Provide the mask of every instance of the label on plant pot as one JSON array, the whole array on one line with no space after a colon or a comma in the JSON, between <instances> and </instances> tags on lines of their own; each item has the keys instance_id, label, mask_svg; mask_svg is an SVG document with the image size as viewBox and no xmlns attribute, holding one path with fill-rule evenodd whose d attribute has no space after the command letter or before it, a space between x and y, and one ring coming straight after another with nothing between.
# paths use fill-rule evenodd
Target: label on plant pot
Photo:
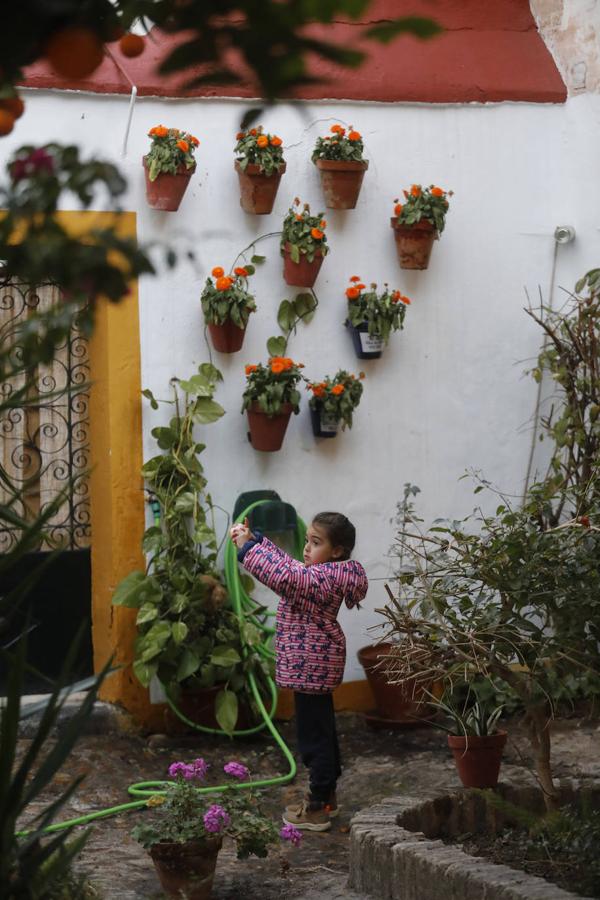
<instances>
[{"instance_id":1,"label":"label on plant pot","mask_svg":"<svg viewBox=\"0 0 600 900\"><path fill-rule=\"evenodd\" d=\"M382 352L384 345L384 341L380 335L371 335L367 332L359 332L361 347L363 352Z\"/></svg>"},{"instance_id":2,"label":"label on plant pot","mask_svg":"<svg viewBox=\"0 0 600 900\"><path fill-rule=\"evenodd\" d=\"M326 414L325 412L321 411L320 414L320 427L321 431L326 432L337 432L338 427L338 423L336 419L331 415Z\"/></svg>"}]
</instances>

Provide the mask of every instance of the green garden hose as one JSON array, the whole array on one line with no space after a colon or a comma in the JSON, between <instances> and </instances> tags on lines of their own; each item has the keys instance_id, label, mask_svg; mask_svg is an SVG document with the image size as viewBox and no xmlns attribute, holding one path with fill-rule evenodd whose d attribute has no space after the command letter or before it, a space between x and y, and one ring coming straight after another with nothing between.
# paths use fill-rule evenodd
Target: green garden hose
<instances>
[{"instance_id":1,"label":"green garden hose","mask_svg":"<svg viewBox=\"0 0 600 900\"><path fill-rule=\"evenodd\" d=\"M270 645L275 630L266 624L267 619L275 615L252 600L244 589L238 567L236 546L228 540L225 552L225 578L234 611L240 626L243 656L247 657L251 651L244 640L242 625L249 621L266 636L265 644L254 649L264 658L272 660L275 654ZM289 782L295 777L297 769L295 759L272 722L277 703L277 688L272 678L268 676L267 681L271 697L271 709L267 711L254 675L251 671L247 676L251 691L263 721L252 728L232 731L232 736L248 736L267 727L289 764L289 771L283 775L252 781L245 781L195 789L199 794L210 794L227 788L238 790L255 787L268 787ZM166 794L168 781L147 781L130 785L127 792L132 796L144 798L101 810L48 826L42 831L50 833L128 811L147 807L148 797ZM168 703L177 716L189 726L197 730L214 734L226 734L222 730L198 725L186 717L176 706L165 689ZM306 530L305 522L298 518L295 536L294 554L300 557ZM236 523L242 523L254 507L269 501L260 500L248 506L237 518ZM25 836L28 831L22 831L17 836Z\"/></svg>"}]
</instances>

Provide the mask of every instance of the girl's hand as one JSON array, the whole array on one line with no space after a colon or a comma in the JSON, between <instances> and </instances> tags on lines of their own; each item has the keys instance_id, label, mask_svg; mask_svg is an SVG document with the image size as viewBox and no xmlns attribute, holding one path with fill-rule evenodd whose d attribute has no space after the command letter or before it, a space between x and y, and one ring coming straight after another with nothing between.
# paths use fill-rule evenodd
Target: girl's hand
<instances>
[{"instance_id":1,"label":"girl's hand","mask_svg":"<svg viewBox=\"0 0 600 900\"><path fill-rule=\"evenodd\" d=\"M249 527L248 519L246 518L243 524L239 523L233 526L230 530L230 538L240 550L248 541L255 539Z\"/></svg>"}]
</instances>

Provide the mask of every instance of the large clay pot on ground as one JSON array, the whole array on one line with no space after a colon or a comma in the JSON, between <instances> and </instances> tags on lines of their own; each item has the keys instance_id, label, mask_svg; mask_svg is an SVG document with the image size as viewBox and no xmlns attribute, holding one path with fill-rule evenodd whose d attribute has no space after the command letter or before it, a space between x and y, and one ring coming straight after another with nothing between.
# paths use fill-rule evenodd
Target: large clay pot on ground
<instances>
[{"instance_id":1,"label":"large clay pot on ground","mask_svg":"<svg viewBox=\"0 0 600 900\"><path fill-rule=\"evenodd\" d=\"M195 171L196 165L188 169L184 165L180 166L176 174L160 173L154 181L150 180L145 157L143 161L146 185L146 194L148 205L154 209L164 211L177 211L188 185L192 175Z\"/></svg>"},{"instance_id":2,"label":"large clay pot on ground","mask_svg":"<svg viewBox=\"0 0 600 900\"><path fill-rule=\"evenodd\" d=\"M292 259L289 247L289 243L286 243L283 253L284 263L284 280L288 285L304 287L312 287L314 284L319 273L323 260L323 256L318 250L312 262L308 261L306 254L300 254L299 262L295 263Z\"/></svg>"},{"instance_id":3,"label":"large clay pot on ground","mask_svg":"<svg viewBox=\"0 0 600 900\"><path fill-rule=\"evenodd\" d=\"M385 672L385 657L393 646L387 642L375 645L371 645L361 648L357 654L359 660L365 671L366 677L374 695L377 712L382 719L388 719L395 723L401 723L414 726L420 720L431 720L432 714L430 707L426 703L427 698L423 687L410 682L403 684L389 684Z\"/></svg>"},{"instance_id":4,"label":"large clay pot on ground","mask_svg":"<svg viewBox=\"0 0 600 900\"><path fill-rule=\"evenodd\" d=\"M362 184L365 172L369 164L368 160L358 161L345 161L317 159L315 163L320 173L322 186L326 207L334 209L355 209Z\"/></svg>"},{"instance_id":5,"label":"large clay pot on ground","mask_svg":"<svg viewBox=\"0 0 600 900\"><path fill-rule=\"evenodd\" d=\"M255 403L247 412L250 431L249 435L252 446L257 450L269 452L278 451L281 447L293 408L291 403L284 403L281 408L281 413L273 416L269 416L260 410L259 406Z\"/></svg>"},{"instance_id":6,"label":"large clay pot on ground","mask_svg":"<svg viewBox=\"0 0 600 900\"><path fill-rule=\"evenodd\" d=\"M393 229L400 268L422 270L427 269L434 241L437 236L437 231L431 222L422 220L414 225L399 225L396 218L392 217L390 221Z\"/></svg>"},{"instance_id":7,"label":"large clay pot on ground","mask_svg":"<svg viewBox=\"0 0 600 900\"><path fill-rule=\"evenodd\" d=\"M353 325L347 320L346 325L351 335L356 355L360 359L370 359L381 358L385 343L382 337L378 335L369 335L367 322L360 323L357 327Z\"/></svg>"},{"instance_id":8,"label":"large clay pot on ground","mask_svg":"<svg viewBox=\"0 0 600 900\"><path fill-rule=\"evenodd\" d=\"M198 842L192 841L181 843L161 842L152 846L149 851L155 866L161 884L168 897L179 900L184 897L188 900L210 900L218 852L222 845L222 837L214 836Z\"/></svg>"},{"instance_id":9,"label":"large clay pot on ground","mask_svg":"<svg viewBox=\"0 0 600 900\"><path fill-rule=\"evenodd\" d=\"M279 170L269 175L262 172L259 165L250 163L244 170L236 160L235 165L240 184L240 204L245 212L258 215L271 214L281 178L286 170L286 166L284 162Z\"/></svg>"},{"instance_id":10,"label":"large clay pot on ground","mask_svg":"<svg viewBox=\"0 0 600 900\"><path fill-rule=\"evenodd\" d=\"M207 323L212 342L214 347L218 352L227 353L232 353L240 350L244 340L245 328L239 328L230 319L222 324Z\"/></svg>"},{"instance_id":11,"label":"large clay pot on ground","mask_svg":"<svg viewBox=\"0 0 600 900\"><path fill-rule=\"evenodd\" d=\"M448 735L448 744L452 751L460 779L464 787L471 788L493 788L497 786L503 750L507 739L507 731L499 731L491 735L483 736Z\"/></svg>"}]
</instances>

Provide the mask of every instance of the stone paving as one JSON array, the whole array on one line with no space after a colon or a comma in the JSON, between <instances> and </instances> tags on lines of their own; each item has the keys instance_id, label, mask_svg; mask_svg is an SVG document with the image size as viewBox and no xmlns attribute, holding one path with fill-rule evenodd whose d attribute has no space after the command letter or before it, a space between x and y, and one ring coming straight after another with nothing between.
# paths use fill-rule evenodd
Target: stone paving
<instances>
[{"instance_id":1,"label":"stone paving","mask_svg":"<svg viewBox=\"0 0 600 900\"><path fill-rule=\"evenodd\" d=\"M354 893L347 888L350 820L354 814L390 796L430 794L432 790L448 791L460 787L443 734L427 727L398 732L369 730L360 715L343 713L337 715L345 769L337 791L342 809L330 832L306 835L300 848L284 847L265 859L236 860L234 848L225 844L219 856L212 900L343 900L365 900L368 893ZM46 799L65 786L74 775L86 774L84 783L60 818L65 818L127 801L129 783L163 778L170 761L203 756L217 765L230 758L240 759L259 777L284 771L284 761L272 741L263 735L243 742L203 735L174 738L107 732L108 722L103 720L102 733L83 735L63 772L58 773ZM79 862L104 900L160 900L163 896L148 855L130 836L130 831L144 813L132 812L97 822ZM557 775L574 777L598 774L598 724L573 721L559 724L554 742ZM527 742L519 737L508 745L502 780L531 784L531 775L525 767ZM262 808L278 820L282 807L302 794L305 780L301 771L295 783L265 791ZM293 723L280 723L284 740L294 748ZM21 751L29 740L23 737Z\"/></svg>"}]
</instances>

